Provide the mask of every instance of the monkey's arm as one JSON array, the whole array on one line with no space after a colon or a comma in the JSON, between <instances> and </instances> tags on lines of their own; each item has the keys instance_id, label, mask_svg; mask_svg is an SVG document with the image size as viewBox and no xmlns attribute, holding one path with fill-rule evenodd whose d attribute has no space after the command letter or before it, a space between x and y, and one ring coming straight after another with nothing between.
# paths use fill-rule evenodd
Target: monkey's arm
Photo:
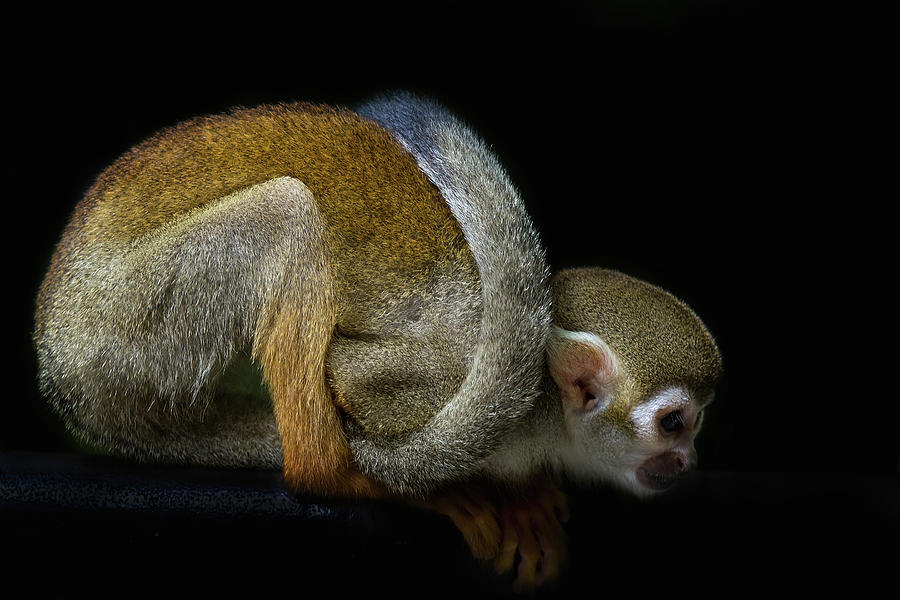
<instances>
[{"instance_id":1,"label":"monkey's arm","mask_svg":"<svg viewBox=\"0 0 900 600\"><path fill-rule=\"evenodd\" d=\"M283 188L273 193L265 191L259 200L270 203L274 200L286 203L285 212L295 234L289 233L281 260L284 267L263 307L254 341L253 353L261 362L264 377L271 395L282 444L284 477L287 485L298 492L372 496L381 494L381 487L358 472L352 464L350 452L338 411L325 378L325 358L336 320L334 285L324 238L324 229L311 191L297 180L285 178L279 181Z\"/></svg>"}]
</instances>

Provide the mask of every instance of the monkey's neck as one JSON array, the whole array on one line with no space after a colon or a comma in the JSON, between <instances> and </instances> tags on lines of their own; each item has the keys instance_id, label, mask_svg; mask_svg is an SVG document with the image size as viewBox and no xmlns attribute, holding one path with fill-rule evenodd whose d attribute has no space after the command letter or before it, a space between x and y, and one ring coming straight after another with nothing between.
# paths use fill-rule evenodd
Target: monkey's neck
<instances>
[{"instance_id":1,"label":"monkey's neck","mask_svg":"<svg viewBox=\"0 0 900 600\"><path fill-rule=\"evenodd\" d=\"M558 388L548 374L545 375L541 391L532 410L513 431L508 434L503 443L485 462L485 472L489 477L513 484L526 484L534 479L535 475L544 475L556 479L562 475L565 469L564 461L565 451L569 443L564 421L564 414Z\"/></svg>"}]
</instances>

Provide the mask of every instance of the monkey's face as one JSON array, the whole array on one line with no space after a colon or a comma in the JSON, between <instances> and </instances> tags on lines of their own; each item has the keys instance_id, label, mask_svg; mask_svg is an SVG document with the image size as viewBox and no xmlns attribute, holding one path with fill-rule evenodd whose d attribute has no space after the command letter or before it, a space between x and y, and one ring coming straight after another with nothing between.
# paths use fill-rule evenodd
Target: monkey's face
<instances>
[{"instance_id":1,"label":"monkey's face","mask_svg":"<svg viewBox=\"0 0 900 600\"><path fill-rule=\"evenodd\" d=\"M648 495L668 488L697 462L693 442L702 422L702 408L708 404L721 371L721 358L714 340L698 317L685 305L659 288L619 273L598 269L566 270L556 275L552 286L557 327L553 328L548 344L547 359L550 373L561 393L571 448L565 461L571 470L586 478L611 482L639 495Z\"/></svg>"},{"instance_id":2,"label":"monkey's face","mask_svg":"<svg viewBox=\"0 0 900 600\"><path fill-rule=\"evenodd\" d=\"M694 467L697 461L694 440L702 425L704 408L712 399L712 393L696 393L682 385L672 385L648 395L633 396L634 387L625 382L621 382L590 410L586 412L568 409L567 422L574 453L581 456L576 462L581 477L608 482L639 496L646 496L669 489L684 474Z\"/></svg>"}]
</instances>

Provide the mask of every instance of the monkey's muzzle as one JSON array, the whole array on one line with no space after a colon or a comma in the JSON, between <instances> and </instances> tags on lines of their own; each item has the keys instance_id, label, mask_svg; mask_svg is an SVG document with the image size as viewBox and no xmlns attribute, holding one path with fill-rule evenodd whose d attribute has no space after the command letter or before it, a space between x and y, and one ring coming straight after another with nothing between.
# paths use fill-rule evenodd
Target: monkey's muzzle
<instances>
[{"instance_id":1,"label":"monkey's muzzle","mask_svg":"<svg viewBox=\"0 0 900 600\"><path fill-rule=\"evenodd\" d=\"M645 486L653 490L660 491L670 488L677 480L683 474L689 469L689 463L682 455L675 452L666 452L655 456L643 462L637 470L637 479Z\"/></svg>"}]
</instances>

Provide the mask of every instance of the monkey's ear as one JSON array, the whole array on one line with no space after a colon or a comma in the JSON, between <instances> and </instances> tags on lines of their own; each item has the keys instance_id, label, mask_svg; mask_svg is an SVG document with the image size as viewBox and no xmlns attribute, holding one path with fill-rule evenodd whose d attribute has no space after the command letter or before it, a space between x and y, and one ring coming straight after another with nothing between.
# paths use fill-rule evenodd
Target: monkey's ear
<instances>
[{"instance_id":1,"label":"monkey's ear","mask_svg":"<svg viewBox=\"0 0 900 600\"><path fill-rule=\"evenodd\" d=\"M553 326L547 347L547 360L550 374L559 388L567 408L579 412L588 412L608 401L611 387L619 373L618 361L613 351L599 336L586 332L572 332Z\"/></svg>"}]
</instances>

